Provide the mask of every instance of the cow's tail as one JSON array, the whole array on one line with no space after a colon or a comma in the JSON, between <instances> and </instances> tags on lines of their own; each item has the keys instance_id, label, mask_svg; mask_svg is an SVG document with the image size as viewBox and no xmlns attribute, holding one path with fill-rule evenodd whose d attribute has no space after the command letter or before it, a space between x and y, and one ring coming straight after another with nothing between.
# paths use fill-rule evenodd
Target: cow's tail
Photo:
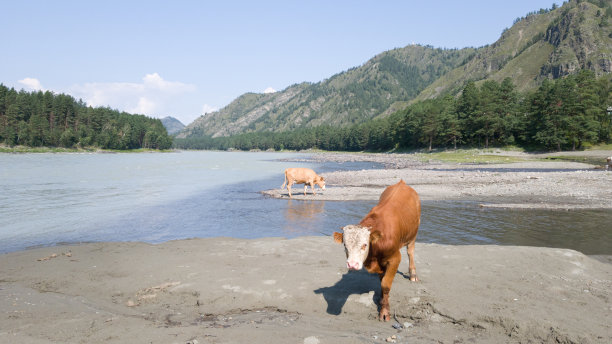
<instances>
[{"instance_id":1,"label":"cow's tail","mask_svg":"<svg viewBox=\"0 0 612 344\"><path fill-rule=\"evenodd\" d=\"M285 169L284 176L284 182L281 187L281 189L282 191L285 187L287 183L287 172Z\"/></svg>"}]
</instances>

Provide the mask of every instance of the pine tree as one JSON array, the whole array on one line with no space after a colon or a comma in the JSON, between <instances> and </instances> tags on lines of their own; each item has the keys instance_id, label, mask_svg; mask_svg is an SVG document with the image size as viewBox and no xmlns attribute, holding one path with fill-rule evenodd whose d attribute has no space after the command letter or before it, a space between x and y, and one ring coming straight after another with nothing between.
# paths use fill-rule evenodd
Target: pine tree
<instances>
[{"instance_id":1,"label":"pine tree","mask_svg":"<svg viewBox=\"0 0 612 344\"><path fill-rule=\"evenodd\" d=\"M469 81L464 88L458 100L457 105L458 118L463 129L464 137L467 140L472 140L476 133L476 127L475 120L477 113L479 110L479 91L478 89L473 81Z\"/></svg>"}]
</instances>

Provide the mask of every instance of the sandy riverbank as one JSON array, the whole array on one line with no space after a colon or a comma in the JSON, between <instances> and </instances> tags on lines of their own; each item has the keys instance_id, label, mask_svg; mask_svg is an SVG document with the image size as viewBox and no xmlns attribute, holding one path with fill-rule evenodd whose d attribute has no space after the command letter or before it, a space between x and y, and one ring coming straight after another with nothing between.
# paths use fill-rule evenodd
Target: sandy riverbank
<instances>
[{"instance_id":1,"label":"sandy riverbank","mask_svg":"<svg viewBox=\"0 0 612 344\"><path fill-rule=\"evenodd\" d=\"M304 197L302 184L294 186L293 194L295 199L338 200L377 200L384 188L402 179L416 190L423 200L467 200L479 202L484 207L572 209L593 208L612 209L612 171L607 172L595 166L583 163L535 160L545 155L531 155L515 152L507 152L515 157L519 155L524 156L525 161L503 164L479 164L423 163L413 154L325 154L313 155L316 160L337 162L363 160L376 162L385 165L385 169L324 173L328 188L324 191L317 190L316 197L309 192ZM287 190L271 189L262 192L268 196L279 198L288 198ZM591 154L612 155L610 151L597 152Z\"/></svg>"},{"instance_id":2,"label":"sandy riverbank","mask_svg":"<svg viewBox=\"0 0 612 344\"><path fill-rule=\"evenodd\" d=\"M393 328L394 320L386 324L377 320L378 277L364 273L346 273L343 249L328 237L304 237L290 240L278 239L243 240L223 238L175 241L157 245L138 243L102 243L37 249L0 255L0 343L350 343L383 343L394 335L398 343L492 343L515 342L610 343L612 338L612 265L599 262L572 250L543 248L484 246L449 246L417 243L416 258L420 282L412 283L405 276L407 265L405 254L391 292L391 309L402 329Z\"/></svg>"}]
</instances>

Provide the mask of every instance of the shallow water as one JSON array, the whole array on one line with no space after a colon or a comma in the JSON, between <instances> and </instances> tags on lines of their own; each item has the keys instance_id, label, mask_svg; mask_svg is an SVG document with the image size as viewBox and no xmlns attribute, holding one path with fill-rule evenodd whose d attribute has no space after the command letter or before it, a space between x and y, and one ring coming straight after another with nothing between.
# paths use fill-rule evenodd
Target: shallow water
<instances>
[{"instance_id":1,"label":"shallow water","mask_svg":"<svg viewBox=\"0 0 612 344\"><path fill-rule=\"evenodd\" d=\"M567 211L563 210L533 209L515 209L481 208L476 202L467 202L433 201L423 203L421 228L419 232L419 241L446 244L494 244L570 248L591 255L612 255L612 231L610 225L612 221L612 211L585 209Z\"/></svg>"},{"instance_id":2,"label":"shallow water","mask_svg":"<svg viewBox=\"0 0 612 344\"><path fill-rule=\"evenodd\" d=\"M125 154L0 154L0 252L11 252L29 247L69 243L104 241L142 241L155 243L184 238L224 236L242 238L277 237L294 237L308 235L329 235L343 225L357 222L375 205L375 201L325 202L265 198L258 191L281 187L284 167L310 166L322 173L335 170L351 170L381 167L372 163L303 163L304 154L220 152L182 152L177 153ZM574 211L483 209L473 202L423 202L422 223L417 241L447 244L492 244L560 247L575 249L587 254L612 254L612 233L607 225L612 222L612 211L584 210Z\"/></svg>"}]
</instances>

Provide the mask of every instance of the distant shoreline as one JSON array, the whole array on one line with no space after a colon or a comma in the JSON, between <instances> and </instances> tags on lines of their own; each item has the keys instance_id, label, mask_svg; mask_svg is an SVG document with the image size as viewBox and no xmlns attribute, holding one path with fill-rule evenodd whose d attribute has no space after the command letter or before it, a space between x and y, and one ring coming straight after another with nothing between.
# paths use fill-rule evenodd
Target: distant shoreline
<instances>
[{"instance_id":1,"label":"distant shoreline","mask_svg":"<svg viewBox=\"0 0 612 344\"><path fill-rule=\"evenodd\" d=\"M304 151L294 153L307 155L314 161L324 162L331 161L340 163L350 161L377 162L386 168L357 171L338 171L324 174L329 189L314 196L295 193L294 198L301 199L334 200L376 200L384 188L402 179L417 190L424 200L467 200L480 202L482 207L541 209L612 209L612 198L608 189L612 183L612 171L605 172L601 170L606 156L612 156L612 150L579 151L575 152L535 153L492 149L481 151L471 150L438 154L420 153L359 153ZM120 151L102 150L94 148L72 149L46 147L0 146L0 153L140 153L157 153L180 152L173 150L162 151L145 149ZM287 190L272 189L261 191L264 195L276 198L288 198ZM559 160L544 161L543 158L584 160L590 162L601 162L601 165ZM447 162L434 159L438 158L457 159L462 162Z\"/></svg>"},{"instance_id":2,"label":"distant shoreline","mask_svg":"<svg viewBox=\"0 0 612 344\"><path fill-rule=\"evenodd\" d=\"M144 149L145 148L129 150L119 150L103 149L95 147L75 148L53 147L45 147L16 146L10 147L11 146L0 145L0 154L16 154L39 153L97 153L101 154L108 153L156 153L175 152L177 151L172 149L168 150Z\"/></svg>"},{"instance_id":3,"label":"distant shoreline","mask_svg":"<svg viewBox=\"0 0 612 344\"><path fill-rule=\"evenodd\" d=\"M317 188L317 195L312 195L309 190L306 196L299 192L294 192L294 199L323 200L377 200L383 189L402 179L417 190L423 200L466 200L479 202L481 207L539 209L612 209L612 197L610 193L612 182L612 171L604 171L591 164L561 161L544 161L540 159L555 153L534 156L526 153L502 151L496 154L502 162L505 156L516 162L501 163L453 163L434 161L423 162L420 156L413 154L396 154L374 153L361 154L341 153L311 153L313 160L341 162L346 161L371 161L383 164L387 168L356 171L341 171L321 174L326 178L327 188L324 192ZM288 198L287 190L272 189L261 191L264 195L276 198ZM597 156L612 155L612 151L596 151Z\"/></svg>"}]
</instances>

